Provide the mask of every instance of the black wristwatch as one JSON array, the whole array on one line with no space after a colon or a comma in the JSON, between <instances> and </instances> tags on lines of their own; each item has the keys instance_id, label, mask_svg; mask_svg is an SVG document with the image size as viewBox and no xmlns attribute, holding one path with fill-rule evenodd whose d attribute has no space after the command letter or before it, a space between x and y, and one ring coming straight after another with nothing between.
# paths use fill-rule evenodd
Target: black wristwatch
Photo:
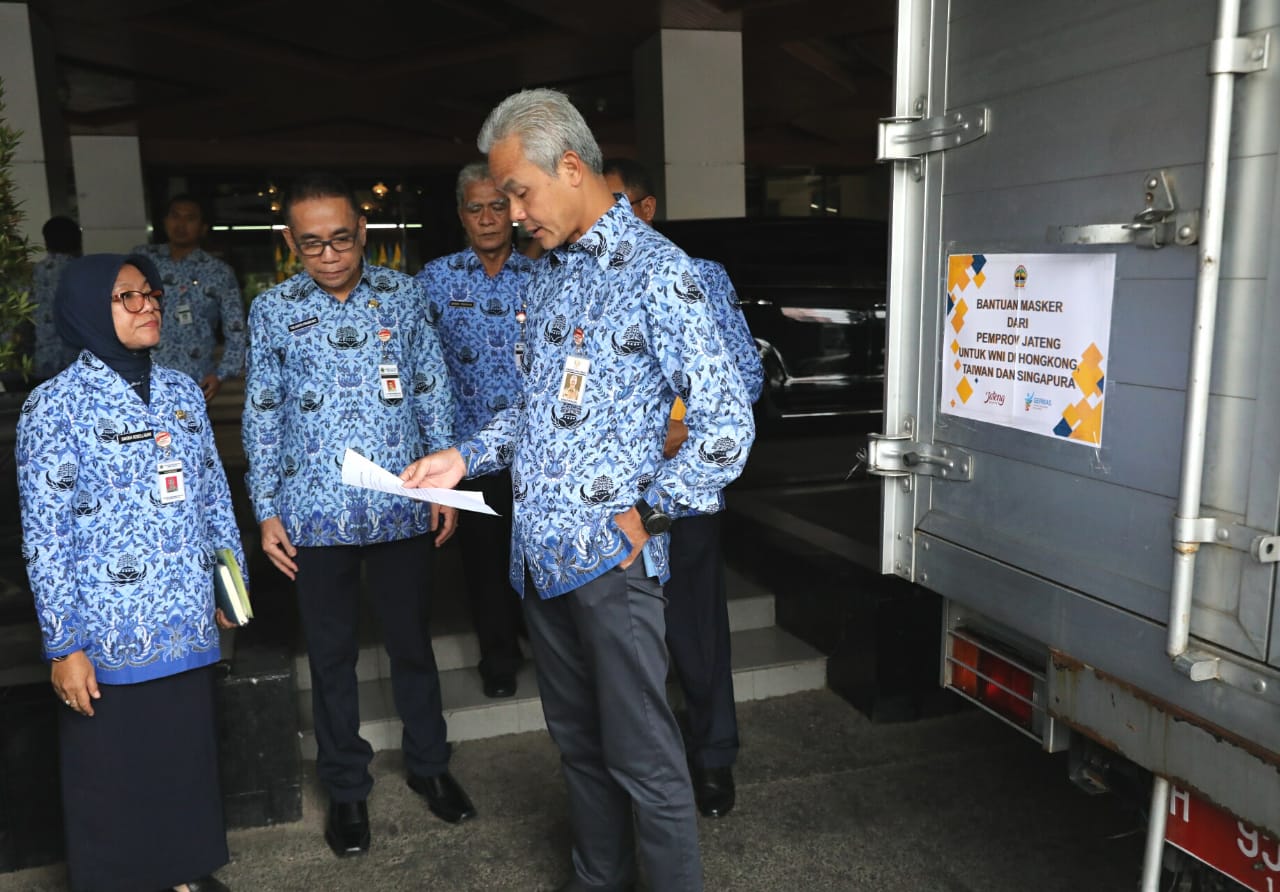
<instances>
[{"instance_id":1,"label":"black wristwatch","mask_svg":"<svg viewBox=\"0 0 1280 892\"><path fill-rule=\"evenodd\" d=\"M666 532L670 529L673 520L670 515L650 505L642 496L633 504L638 512L644 528L649 535L656 535Z\"/></svg>"}]
</instances>

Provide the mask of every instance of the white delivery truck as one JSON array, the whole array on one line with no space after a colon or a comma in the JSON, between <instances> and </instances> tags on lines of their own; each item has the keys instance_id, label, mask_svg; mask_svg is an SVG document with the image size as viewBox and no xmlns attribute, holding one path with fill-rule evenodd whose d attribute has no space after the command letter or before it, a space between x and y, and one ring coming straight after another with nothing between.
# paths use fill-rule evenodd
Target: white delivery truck
<instances>
[{"instance_id":1,"label":"white delivery truck","mask_svg":"<svg viewBox=\"0 0 1280 892\"><path fill-rule=\"evenodd\" d=\"M1151 773L1150 816L1142 889L1156 891L1162 864L1185 871L1192 856L1251 889L1280 892L1280 605L1276 592L1280 525L1280 0L900 0L894 114L880 124L880 160L894 165L884 429L869 442L868 464L883 480L882 569L932 589L945 599L943 683L1013 724L1051 751L1073 748L1078 777L1106 780L1089 766L1117 760ZM1201 874L1197 889L1224 882Z\"/></svg>"}]
</instances>

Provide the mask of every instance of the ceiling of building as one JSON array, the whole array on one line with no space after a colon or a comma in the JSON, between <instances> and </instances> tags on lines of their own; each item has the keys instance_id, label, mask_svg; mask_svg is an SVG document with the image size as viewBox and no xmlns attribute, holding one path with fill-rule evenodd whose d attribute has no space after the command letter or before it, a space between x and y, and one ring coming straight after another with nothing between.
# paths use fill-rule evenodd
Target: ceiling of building
<instances>
[{"instance_id":1,"label":"ceiling of building","mask_svg":"<svg viewBox=\"0 0 1280 892\"><path fill-rule=\"evenodd\" d=\"M834 169L863 167L874 162L876 119L891 113L895 1L887 0L637 0L589 5L517 0L419 0L413 3L369 0L339 4L274 0L29 0L33 15L52 32L59 100L71 133L137 133L147 164L223 170L281 165L453 167L475 156L475 136L487 112L505 95L526 86L554 86L567 92L583 112L607 153L625 153L635 147L633 52L660 28L740 30L743 36L745 147L747 165Z\"/></svg>"}]
</instances>

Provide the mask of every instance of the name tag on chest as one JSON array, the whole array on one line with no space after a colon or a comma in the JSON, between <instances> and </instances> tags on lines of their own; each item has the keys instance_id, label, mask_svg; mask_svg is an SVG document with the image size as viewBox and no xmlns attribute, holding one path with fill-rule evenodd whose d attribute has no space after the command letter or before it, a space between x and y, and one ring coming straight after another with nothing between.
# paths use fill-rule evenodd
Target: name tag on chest
<instances>
[{"instance_id":1,"label":"name tag on chest","mask_svg":"<svg viewBox=\"0 0 1280 892\"><path fill-rule=\"evenodd\" d=\"M559 395L559 399L564 402L579 406L583 405L586 390L589 380L590 360L580 356L568 356L565 361Z\"/></svg>"},{"instance_id":2,"label":"name tag on chest","mask_svg":"<svg viewBox=\"0 0 1280 892\"><path fill-rule=\"evenodd\" d=\"M161 461L157 467L160 500L161 504L170 504L183 501L185 497L185 484L183 466L181 460Z\"/></svg>"},{"instance_id":3,"label":"name tag on chest","mask_svg":"<svg viewBox=\"0 0 1280 892\"><path fill-rule=\"evenodd\" d=\"M403 398L402 386L397 364L380 364L378 367L380 383L380 393L383 398L389 400L399 400Z\"/></svg>"}]
</instances>

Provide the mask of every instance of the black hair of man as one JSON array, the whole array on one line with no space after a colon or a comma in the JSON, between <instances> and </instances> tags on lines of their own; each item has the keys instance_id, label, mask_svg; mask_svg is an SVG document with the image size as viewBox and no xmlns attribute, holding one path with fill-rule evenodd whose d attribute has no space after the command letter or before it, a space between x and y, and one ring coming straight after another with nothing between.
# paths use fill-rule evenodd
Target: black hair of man
<instances>
[{"instance_id":1,"label":"black hair of man","mask_svg":"<svg viewBox=\"0 0 1280 892\"><path fill-rule=\"evenodd\" d=\"M637 200L656 195L653 181L648 172L639 162L628 158L609 158L604 161L602 173L606 176L613 174L617 175L630 194L634 193Z\"/></svg>"},{"instance_id":2,"label":"black hair of man","mask_svg":"<svg viewBox=\"0 0 1280 892\"><path fill-rule=\"evenodd\" d=\"M362 214L355 196L348 184L340 177L332 173L321 172L302 175L291 184L283 199L282 215L287 226L290 222L290 214L294 205L303 201L327 198L342 198L348 202L354 214L358 217Z\"/></svg>"},{"instance_id":3,"label":"black hair of man","mask_svg":"<svg viewBox=\"0 0 1280 892\"><path fill-rule=\"evenodd\" d=\"M199 210L201 224L211 224L211 210L209 204L203 199L191 193L184 192L176 194L170 197L166 206L166 216L178 204L192 204Z\"/></svg>"},{"instance_id":4,"label":"black hair of man","mask_svg":"<svg viewBox=\"0 0 1280 892\"><path fill-rule=\"evenodd\" d=\"M79 256L82 252L82 234L79 225L71 218L64 216L56 216L49 219L42 227L42 234L47 252Z\"/></svg>"}]
</instances>

